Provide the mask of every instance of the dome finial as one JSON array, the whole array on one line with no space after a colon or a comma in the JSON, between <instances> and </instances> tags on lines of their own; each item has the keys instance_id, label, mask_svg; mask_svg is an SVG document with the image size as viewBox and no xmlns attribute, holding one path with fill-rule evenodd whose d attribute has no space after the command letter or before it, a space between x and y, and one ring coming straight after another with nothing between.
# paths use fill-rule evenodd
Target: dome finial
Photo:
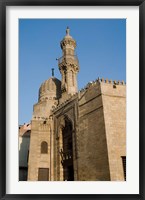
<instances>
[{"instance_id":1,"label":"dome finial","mask_svg":"<svg viewBox=\"0 0 145 200\"><path fill-rule=\"evenodd\" d=\"M68 26L67 25L66 34L67 35L71 34L70 33L70 30Z\"/></svg>"},{"instance_id":2,"label":"dome finial","mask_svg":"<svg viewBox=\"0 0 145 200\"><path fill-rule=\"evenodd\" d=\"M52 77L54 77L54 68L50 69L52 70Z\"/></svg>"}]
</instances>

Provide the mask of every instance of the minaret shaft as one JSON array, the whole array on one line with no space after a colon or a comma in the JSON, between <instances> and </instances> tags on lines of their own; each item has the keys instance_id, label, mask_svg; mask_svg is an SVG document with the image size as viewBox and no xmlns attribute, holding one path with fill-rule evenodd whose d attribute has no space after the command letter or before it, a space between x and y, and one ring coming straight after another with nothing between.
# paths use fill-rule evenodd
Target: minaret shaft
<instances>
[{"instance_id":1,"label":"minaret shaft","mask_svg":"<svg viewBox=\"0 0 145 200\"><path fill-rule=\"evenodd\" d=\"M62 57L58 59L58 64L60 72L62 76L62 83L61 87L62 93L62 97L67 94L69 95L69 94L73 95L73 94L77 93L78 89L77 82L77 74L79 70L79 64L77 56L75 54L76 42L69 34L70 31L68 27L66 31L66 35L64 38L61 42L61 47L63 56Z\"/></svg>"}]
</instances>

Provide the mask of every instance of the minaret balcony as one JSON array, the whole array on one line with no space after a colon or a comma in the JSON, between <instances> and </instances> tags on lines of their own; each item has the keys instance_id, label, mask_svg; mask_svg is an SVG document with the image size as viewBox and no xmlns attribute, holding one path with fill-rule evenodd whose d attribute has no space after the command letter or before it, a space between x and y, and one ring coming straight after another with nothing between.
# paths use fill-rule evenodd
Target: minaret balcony
<instances>
[{"instance_id":1,"label":"minaret balcony","mask_svg":"<svg viewBox=\"0 0 145 200\"><path fill-rule=\"evenodd\" d=\"M64 56L63 56L58 59L58 64L59 66L63 64L68 64L66 63L70 64L73 64L79 66L79 63L77 55L72 55L68 54Z\"/></svg>"}]
</instances>

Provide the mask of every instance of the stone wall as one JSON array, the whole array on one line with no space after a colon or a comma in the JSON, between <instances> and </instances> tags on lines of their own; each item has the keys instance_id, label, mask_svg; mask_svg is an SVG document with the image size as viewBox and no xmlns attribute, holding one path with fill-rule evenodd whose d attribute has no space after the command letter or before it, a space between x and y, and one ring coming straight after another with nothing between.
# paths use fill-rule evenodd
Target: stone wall
<instances>
[{"instance_id":1,"label":"stone wall","mask_svg":"<svg viewBox=\"0 0 145 200\"><path fill-rule=\"evenodd\" d=\"M48 120L44 122L44 120L32 120L31 124L32 124L31 138L30 143L30 150L28 168L28 180L35 181L39 180L38 179L38 172L39 168L49 168L49 176L48 178L50 181L51 177L51 138L52 140L51 135L52 135L51 130L51 122L52 121ZM48 146L48 153L44 154L41 153L41 144L43 141L47 142Z\"/></svg>"},{"instance_id":2,"label":"stone wall","mask_svg":"<svg viewBox=\"0 0 145 200\"><path fill-rule=\"evenodd\" d=\"M110 177L112 182L113 181L124 180L123 167L122 160L122 156L126 156L126 87L125 85L115 84L109 84L102 82L101 83L101 90L103 102L103 107L105 123L106 136L107 140L107 145L109 161Z\"/></svg>"},{"instance_id":3,"label":"stone wall","mask_svg":"<svg viewBox=\"0 0 145 200\"><path fill-rule=\"evenodd\" d=\"M110 180L109 170L108 159L107 150L106 137L104 121L103 110L102 99L100 87L100 83L96 83L95 85L90 86L80 94L79 103L79 127L78 150L78 172L79 180L84 181L99 181Z\"/></svg>"}]
</instances>

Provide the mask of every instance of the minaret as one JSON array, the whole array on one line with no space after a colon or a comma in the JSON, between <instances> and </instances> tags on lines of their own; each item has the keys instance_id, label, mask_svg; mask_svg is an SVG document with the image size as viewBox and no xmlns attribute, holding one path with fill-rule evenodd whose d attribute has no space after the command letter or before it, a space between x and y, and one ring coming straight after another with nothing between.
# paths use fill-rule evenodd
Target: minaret
<instances>
[{"instance_id":1,"label":"minaret","mask_svg":"<svg viewBox=\"0 0 145 200\"><path fill-rule=\"evenodd\" d=\"M78 89L77 84L77 74L79 71L79 64L77 56L75 54L76 42L70 35L70 30L67 26L66 33L66 35L60 43L63 55L62 57L58 59L58 64L60 72L62 76L62 83L61 85L62 97L64 97L71 94L72 95L76 93L77 93Z\"/></svg>"}]
</instances>

